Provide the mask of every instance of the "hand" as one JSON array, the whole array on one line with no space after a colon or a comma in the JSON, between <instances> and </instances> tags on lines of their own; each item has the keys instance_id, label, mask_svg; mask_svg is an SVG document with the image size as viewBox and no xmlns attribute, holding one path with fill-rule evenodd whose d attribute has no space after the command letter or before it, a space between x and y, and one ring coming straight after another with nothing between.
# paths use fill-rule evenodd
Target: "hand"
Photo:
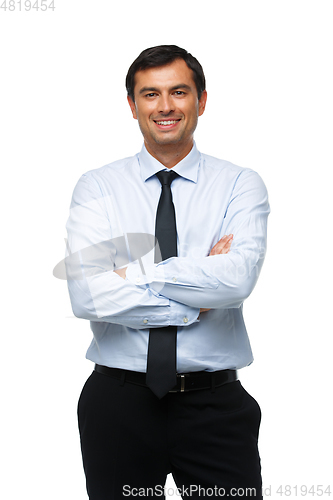
<instances>
[{"instance_id":1,"label":"hand","mask_svg":"<svg viewBox=\"0 0 333 500\"><path fill-rule=\"evenodd\" d=\"M209 256L221 254L226 254L229 252L231 244L233 240L233 234L229 234L231 235L226 235L221 238L215 245L211 250ZM200 308L200 313L205 312L211 310L208 308Z\"/></svg>"},{"instance_id":2,"label":"hand","mask_svg":"<svg viewBox=\"0 0 333 500\"><path fill-rule=\"evenodd\" d=\"M229 252L231 244L233 240L233 234L229 234L231 235L226 235L221 238L211 250L209 256L221 254L225 254Z\"/></svg>"},{"instance_id":3,"label":"hand","mask_svg":"<svg viewBox=\"0 0 333 500\"><path fill-rule=\"evenodd\" d=\"M126 273L127 267L123 268L119 269L113 271L118 275L125 280L126 276Z\"/></svg>"}]
</instances>

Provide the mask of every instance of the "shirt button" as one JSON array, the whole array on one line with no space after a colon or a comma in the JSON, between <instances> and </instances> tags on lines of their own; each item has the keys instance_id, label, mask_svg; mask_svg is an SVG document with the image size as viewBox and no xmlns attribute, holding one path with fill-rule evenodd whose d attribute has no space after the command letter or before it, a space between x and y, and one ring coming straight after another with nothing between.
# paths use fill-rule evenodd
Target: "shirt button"
<instances>
[{"instance_id":1,"label":"shirt button","mask_svg":"<svg viewBox=\"0 0 333 500\"><path fill-rule=\"evenodd\" d=\"M138 277L136 279L136 283L140 283L141 279L142 278Z\"/></svg>"},{"instance_id":2,"label":"shirt button","mask_svg":"<svg viewBox=\"0 0 333 500\"><path fill-rule=\"evenodd\" d=\"M149 323L148 322L148 319L144 319L143 322L145 324Z\"/></svg>"},{"instance_id":3,"label":"shirt button","mask_svg":"<svg viewBox=\"0 0 333 500\"><path fill-rule=\"evenodd\" d=\"M177 282L177 278L175 277L173 277L172 280L173 282Z\"/></svg>"},{"instance_id":4,"label":"shirt button","mask_svg":"<svg viewBox=\"0 0 333 500\"><path fill-rule=\"evenodd\" d=\"M186 317L184 317L183 320L184 323L187 323L188 322L188 318Z\"/></svg>"}]
</instances>

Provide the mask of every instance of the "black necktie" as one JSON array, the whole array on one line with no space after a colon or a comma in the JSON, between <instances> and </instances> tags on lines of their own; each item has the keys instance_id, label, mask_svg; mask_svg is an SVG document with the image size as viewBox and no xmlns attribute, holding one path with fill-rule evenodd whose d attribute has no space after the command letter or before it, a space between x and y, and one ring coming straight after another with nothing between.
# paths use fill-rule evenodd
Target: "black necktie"
<instances>
[{"instance_id":1,"label":"black necktie","mask_svg":"<svg viewBox=\"0 0 333 500\"><path fill-rule=\"evenodd\" d=\"M146 384L160 399L176 385L176 348L177 326L170 326L168 327L154 328L150 330L149 339ZM173 256L177 256L177 239L175 211L172 199L171 186L172 181L179 175L175 172L171 171L160 171L156 175L161 183L162 189L156 215L155 235L158 242L162 258L160 258L155 246L155 263L165 260Z\"/></svg>"}]
</instances>

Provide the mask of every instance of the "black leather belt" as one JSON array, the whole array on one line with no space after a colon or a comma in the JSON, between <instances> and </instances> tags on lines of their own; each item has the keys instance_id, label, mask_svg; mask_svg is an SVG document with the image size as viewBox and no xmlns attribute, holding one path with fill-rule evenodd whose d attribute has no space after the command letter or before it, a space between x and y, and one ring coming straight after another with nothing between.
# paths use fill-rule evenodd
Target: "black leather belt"
<instances>
[{"instance_id":1,"label":"black leather belt","mask_svg":"<svg viewBox=\"0 0 333 500\"><path fill-rule=\"evenodd\" d=\"M177 374L177 384L170 392L185 392L193 390L212 389L237 380L237 370L225 370L210 372L205 371ZM146 386L146 373L132 371L108 367L96 364L95 369L96 372L118 379L122 383L126 382L142 386Z\"/></svg>"}]
</instances>

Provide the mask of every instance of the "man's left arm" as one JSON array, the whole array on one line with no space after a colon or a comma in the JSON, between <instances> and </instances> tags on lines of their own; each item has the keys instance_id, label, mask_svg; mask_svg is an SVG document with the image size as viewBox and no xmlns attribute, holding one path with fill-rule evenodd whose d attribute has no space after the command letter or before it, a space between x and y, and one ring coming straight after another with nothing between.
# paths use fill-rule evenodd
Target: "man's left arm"
<instances>
[{"instance_id":1,"label":"man's left arm","mask_svg":"<svg viewBox=\"0 0 333 500\"><path fill-rule=\"evenodd\" d=\"M263 262L266 250L267 232L267 217L270 212L266 187L258 174L246 168L239 176L235 184L227 209L221 231L220 238L224 235L233 234L233 242L229 252L197 258L186 257L173 257L158 264L145 267L146 275L142 275L139 265L135 263L130 264L126 271L126 278L134 284L140 275L140 285L146 283L152 289L171 299L193 307L206 308L238 308L251 293L257 281Z\"/></svg>"}]
</instances>

